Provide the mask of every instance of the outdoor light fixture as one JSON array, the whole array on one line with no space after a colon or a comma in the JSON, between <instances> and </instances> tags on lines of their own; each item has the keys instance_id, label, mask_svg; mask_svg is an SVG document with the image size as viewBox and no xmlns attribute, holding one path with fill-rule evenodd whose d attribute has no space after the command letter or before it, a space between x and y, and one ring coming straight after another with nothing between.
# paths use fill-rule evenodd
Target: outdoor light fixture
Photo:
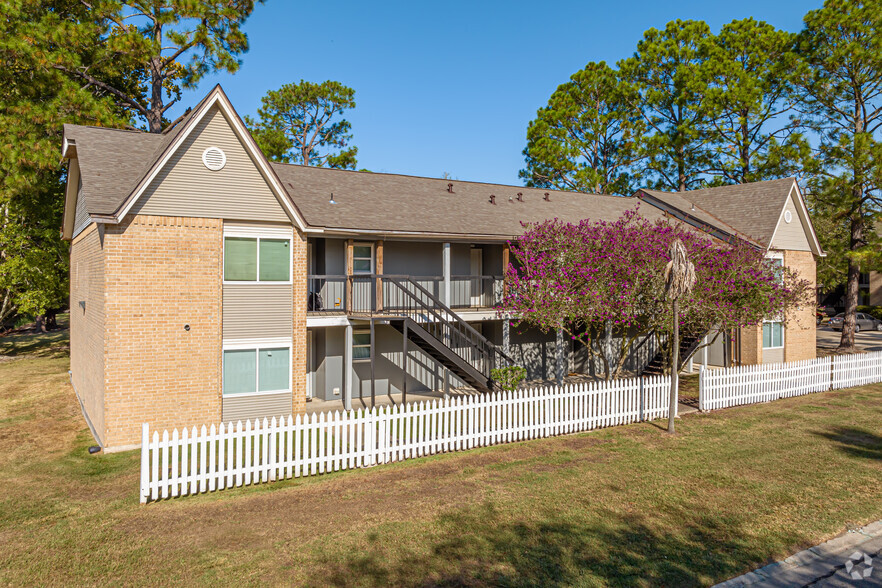
<instances>
[{"instance_id":1,"label":"outdoor light fixture","mask_svg":"<svg viewBox=\"0 0 882 588\"><path fill-rule=\"evenodd\" d=\"M331 198L330 196L329 204L336 204L336 200L335 202L333 193L331 193Z\"/></svg>"}]
</instances>

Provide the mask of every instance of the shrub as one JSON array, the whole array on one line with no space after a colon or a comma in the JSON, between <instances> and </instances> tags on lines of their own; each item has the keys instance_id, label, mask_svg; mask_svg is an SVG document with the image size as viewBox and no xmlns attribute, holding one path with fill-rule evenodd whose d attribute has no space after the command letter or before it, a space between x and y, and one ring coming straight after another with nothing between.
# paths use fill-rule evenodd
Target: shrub
<instances>
[{"instance_id":1,"label":"shrub","mask_svg":"<svg viewBox=\"0 0 882 588\"><path fill-rule=\"evenodd\" d=\"M491 370L491 378L505 391L513 391L517 389L520 384L526 377L526 369L520 366L507 366L509 367L499 368Z\"/></svg>"}]
</instances>

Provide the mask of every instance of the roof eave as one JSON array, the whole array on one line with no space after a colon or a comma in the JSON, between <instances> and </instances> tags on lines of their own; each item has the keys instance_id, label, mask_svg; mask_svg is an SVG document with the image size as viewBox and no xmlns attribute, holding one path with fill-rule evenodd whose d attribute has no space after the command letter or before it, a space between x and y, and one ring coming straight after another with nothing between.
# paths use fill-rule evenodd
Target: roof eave
<instances>
[{"instance_id":1,"label":"roof eave","mask_svg":"<svg viewBox=\"0 0 882 588\"><path fill-rule=\"evenodd\" d=\"M663 211L671 214L677 218L697 228L701 229L722 241L729 242L733 239L738 239L746 242L757 249L764 251L768 250L768 246L761 243L733 229L731 232L717 227L650 194L641 189L634 195L638 198ZM703 209L701 211L710 216L714 216Z\"/></svg>"}]
</instances>

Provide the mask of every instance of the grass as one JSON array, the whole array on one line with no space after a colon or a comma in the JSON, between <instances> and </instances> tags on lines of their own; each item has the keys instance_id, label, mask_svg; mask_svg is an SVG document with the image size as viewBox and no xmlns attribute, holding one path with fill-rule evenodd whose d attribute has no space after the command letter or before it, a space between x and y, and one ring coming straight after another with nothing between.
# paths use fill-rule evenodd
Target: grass
<instances>
[{"instance_id":1,"label":"grass","mask_svg":"<svg viewBox=\"0 0 882 588\"><path fill-rule=\"evenodd\" d=\"M0 584L237 584L471 586L707 585L736 575L882 516L882 384L681 418L676 436L670 437L652 423L439 456L391 465L143 505L138 505L138 452L90 456L86 449L93 444L67 380L68 362L63 333L0 339L0 569Z\"/></svg>"}]
</instances>

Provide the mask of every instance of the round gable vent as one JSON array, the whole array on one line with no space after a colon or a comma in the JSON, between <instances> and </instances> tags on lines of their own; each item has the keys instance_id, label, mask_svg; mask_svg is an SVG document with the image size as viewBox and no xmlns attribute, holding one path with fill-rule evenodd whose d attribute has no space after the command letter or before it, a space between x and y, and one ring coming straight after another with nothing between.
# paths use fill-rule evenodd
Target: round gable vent
<instances>
[{"instance_id":1,"label":"round gable vent","mask_svg":"<svg viewBox=\"0 0 882 588\"><path fill-rule=\"evenodd\" d=\"M784 219L786 223L790 223L792 220L792 214L790 210L786 210L784 214Z\"/></svg>"},{"instance_id":2,"label":"round gable vent","mask_svg":"<svg viewBox=\"0 0 882 588\"><path fill-rule=\"evenodd\" d=\"M212 146L205 150L202 155L202 160L204 164L209 170L216 171L220 170L225 166L226 160L225 153L220 148Z\"/></svg>"}]
</instances>

